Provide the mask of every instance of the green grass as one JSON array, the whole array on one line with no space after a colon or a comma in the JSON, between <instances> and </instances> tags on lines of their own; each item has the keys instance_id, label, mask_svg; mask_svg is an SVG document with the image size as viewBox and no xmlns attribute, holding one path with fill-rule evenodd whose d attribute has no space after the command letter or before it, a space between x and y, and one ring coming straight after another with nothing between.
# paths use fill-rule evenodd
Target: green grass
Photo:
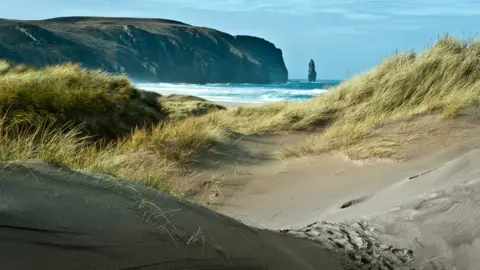
<instances>
[{"instance_id":1,"label":"green grass","mask_svg":"<svg viewBox=\"0 0 480 270\"><path fill-rule=\"evenodd\" d=\"M3 61L0 65L0 97L0 114L7 116L4 121L22 123L28 127L40 125L47 120L53 122L58 126L68 125L72 128L81 125L80 132L93 137L113 139L117 137L127 135L136 126L153 124L157 123L165 118L165 114L159 106L149 104L140 98L139 92L132 86L127 78L123 76L115 76L97 71L84 70L80 66L72 64L53 66L42 69L37 69L22 67L15 67Z\"/></svg>"},{"instance_id":2,"label":"green grass","mask_svg":"<svg viewBox=\"0 0 480 270\"><path fill-rule=\"evenodd\" d=\"M188 96L166 96L135 89L126 77L109 74L94 70L85 70L78 65L66 64L37 69L0 61L0 161L20 161L28 159L38 159L69 168L86 169L108 173L122 178L140 181L164 190L173 191L169 179L172 173L180 171L193 161L194 154L221 138L226 132L202 123L199 126L194 118L178 121L189 116L200 115L225 108L199 98Z\"/></svg>"},{"instance_id":3,"label":"green grass","mask_svg":"<svg viewBox=\"0 0 480 270\"><path fill-rule=\"evenodd\" d=\"M163 109L168 115L168 119L177 120L183 119L190 116L198 116L206 114L212 112L226 109L225 107L201 98L193 96L172 94L173 95L164 96L160 97L158 101Z\"/></svg>"},{"instance_id":4,"label":"green grass","mask_svg":"<svg viewBox=\"0 0 480 270\"><path fill-rule=\"evenodd\" d=\"M104 73L96 70L86 70L75 64L67 64L47 67L42 69L36 69L1 61L0 66L0 114L6 115L5 121L23 123L29 127L43 124L47 119L59 126L68 125L72 128L81 125L80 132L86 135L104 139L114 139L128 135L135 127L149 126L159 123L167 119L176 119L194 115L201 115L211 111L225 109L220 106L204 100L189 96L162 96L154 93L142 91L134 88L127 77L123 76Z\"/></svg>"}]
</instances>

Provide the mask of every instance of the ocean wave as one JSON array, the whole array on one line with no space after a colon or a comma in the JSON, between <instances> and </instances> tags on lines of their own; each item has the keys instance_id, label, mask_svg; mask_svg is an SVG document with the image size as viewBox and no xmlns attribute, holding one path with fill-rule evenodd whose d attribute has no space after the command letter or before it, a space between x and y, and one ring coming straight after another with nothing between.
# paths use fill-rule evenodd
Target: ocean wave
<instances>
[{"instance_id":1,"label":"ocean wave","mask_svg":"<svg viewBox=\"0 0 480 270\"><path fill-rule=\"evenodd\" d=\"M302 101L321 94L328 90L321 88L325 85L321 83L297 83L296 88L292 87L292 83L263 85L231 84L212 84L202 85L175 83L137 83L135 86L142 89L168 95L169 94L174 94L195 95L212 101L223 102L265 103L270 102L290 100L295 101Z\"/></svg>"}]
</instances>

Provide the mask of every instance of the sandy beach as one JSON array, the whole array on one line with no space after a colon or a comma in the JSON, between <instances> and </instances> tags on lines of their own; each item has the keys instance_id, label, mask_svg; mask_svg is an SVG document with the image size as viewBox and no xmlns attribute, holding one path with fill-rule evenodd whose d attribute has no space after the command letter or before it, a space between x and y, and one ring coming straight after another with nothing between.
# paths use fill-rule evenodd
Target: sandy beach
<instances>
[{"instance_id":1,"label":"sandy beach","mask_svg":"<svg viewBox=\"0 0 480 270\"><path fill-rule=\"evenodd\" d=\"M225 102L222 101L218 102L214 102L225 107L228 109L244 106L255 105L260 105L262 104L254 103L236 102Z\"/></svg>"}]
</instances>

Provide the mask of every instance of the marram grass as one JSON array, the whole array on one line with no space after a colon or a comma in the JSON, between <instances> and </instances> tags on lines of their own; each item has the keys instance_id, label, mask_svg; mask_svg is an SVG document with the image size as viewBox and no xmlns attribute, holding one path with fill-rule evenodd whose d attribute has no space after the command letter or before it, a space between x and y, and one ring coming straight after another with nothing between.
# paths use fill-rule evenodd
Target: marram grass
<instances>
[{"instance_id":1,"label":"marram grass","mask_svg":"<svg viewBox=\"0 0 480 270\"><path fill-rule=\"evenodd\" d=\"M0 101L3 117L0 121L0 160L7 161L35 158L70 168L100 171L122 178L145 182L152 186L182 195L186 188L172 183L172 174L188 168L202 151L226 139L232 131L241 132L264 132L321 129L304 144L294 149L285 149L284 156L298 156L334 150L347 150L372 134L375 129L390 121L402 121L420 114L436 114L443 118L453 118L461 109L478 105L480 101L480 43L476 41L464 42L446 36L422 53L398 53L385 59L376 67L343 82L326 93L305 102L279 102L258 106L247 106L189 117L184 112L186 107L198 107L196 101L178 106L170 103L164 108L154 102L139 102L138 92L125 77L85 70L76 65L69 64L37 69L0 62ZM397 143L386 140L382 147L372 151L371 155L385 155ZM93 143L89 134L116 137L108 142ZM169 113L181 115L180 120L170 121L159 113Z\"/></svg>"}]
</instances>

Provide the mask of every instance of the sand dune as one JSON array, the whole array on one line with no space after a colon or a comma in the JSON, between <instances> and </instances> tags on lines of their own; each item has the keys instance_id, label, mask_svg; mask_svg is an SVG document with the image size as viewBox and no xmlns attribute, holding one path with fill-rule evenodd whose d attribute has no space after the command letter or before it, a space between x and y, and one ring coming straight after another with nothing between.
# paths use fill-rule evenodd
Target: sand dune
<instances>
[{"instance_id":1,"label":"sand dune","mask_svg":"<svg viewBox=\"0 0 480 270\"><path fill-rule=\"evenodd\" d=\"M480 213L480 153L480 149L475 149L438 167L416 177L407 179L392 187L381 191L363 205L359 204L357 209L364 209L376 204L385 197L392 197L393 193L405 195L405 198L413 198L402 203L397 207L382 215L376 215L369 218L386 241L399 245L411 247L422 260L417 263L429 269L478 269L480 262ZM354 206L350 211L356 211Z\"/></svg>"},{"instance_id":2,"label":"sand dune","mask_svg":"<svg viewBox=\"0 0 480 270\"><path fill-rule=\"evenodd\" d=\"M477 194L480 187L480 151L478 137L480 127L473 125L452 135L447 132L434 132L432 136L422 138L405 148L413 151L409 160L400 163L389 160L377 160L373 162L351 162L338 153L279 162L271 162L258 166L245 165L243 169L249 172L247 176L239 175L225 178L224 188L227 196L215 206L217 210L256 227L272 229L288 229L289 233L314 240L314 235L308 235L308 231L325 231L324 222L349 226L362 222L367 222L380 243L413 251L415 269L478 269L480 262L477 255L480 247L478 238L480 231L480 207Z\"/></svg>"},{"instance_id":3,"label":"sand dune","mask_svg":"<svg viewBox=\"0 0 480 270\"><path fill-rule=\"evenodd\" d=\"M3 269L341 269L342 259L336 258L315 243L279 233L254 229L205 208L178 201L167 195L130 182L105 181L83 174L57 168L33 161L25 164L4 166L1 172L0 191L0 259Z\"/></svg>"},{"instance_id":4,"label":"sand dune","mask_svg":"<svg viewBox=\"0 0 480 270\"><path fill-rule=\"evenodd\" d=\"M273 154L278 147L297 144L310 134L302 133L254 134L232 138L236 143L230 147L220 146L203 156L197 168L204 173L198 177L219 177L220 196L210 205L219 213L198 205L177 200L168 195L130 181L110 180L104 175L91 175L54 167L38 161L31 161L21 164L3 164L0 173L0 261L8 269L382 269L477 269L480 262L477 255L480 251L480 174L479 124L453 132L436 132L412 142L403 149L410 157L407 161L375 160L368 162L354 162L337 153L284 161L276 160Z\"/></svg>"},{"instance_id":5,"label":"sand dune","mask_svg":"<svg viewBox=\"0 0 480 270\"><path fill-rule=\"evenodd\" d=\"M355 202L346 208L327 211L320 216L319 220L328 220L332 222L347 221L358 219L366 220L376 229L375 233L381 238L383 243L387 243L411 249L417 258L416 265L417 269L478 269L480 262L478 255L480 251L480 169L480 149L474 149L438 166L434 166L390 185L366 197L363 201Z\"/></svg>"}]
</instances>

